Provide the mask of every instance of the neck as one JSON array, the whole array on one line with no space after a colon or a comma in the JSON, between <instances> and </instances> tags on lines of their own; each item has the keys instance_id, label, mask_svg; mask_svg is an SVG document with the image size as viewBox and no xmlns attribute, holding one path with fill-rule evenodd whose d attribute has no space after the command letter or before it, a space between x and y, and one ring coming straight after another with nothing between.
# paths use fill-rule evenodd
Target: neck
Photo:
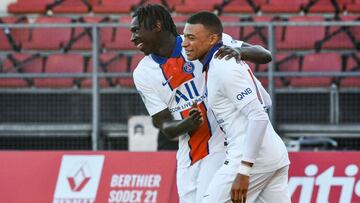
<instances>
[{"instance_id":1,"label":"neck","mask_svg":"<svg viewBox=\"0 0 360 203\"><path fill-rule=\"evenodd\" d=\"M171 57L173 51L176 45L176 37L172 34L167 32L159 36L159 42L158 44L159 46L156 52L155 53L156 55L169 58L170 57Z\"/></svg>"},{"instance_id":2,"label":"neck","mask_svg":"<svg viewBox=\"0 0 360 203\"><path fill-rule=\"evenodd\" d=\"M220 44L221 40L218 40L215 44L208 49L207 53L200 57L199 56L199 61L203 64L204 64L208 61L205 61L209 58L207 57L213 57L208 55L212 55L219 47L219 42ZM214 50L215 48L216 50ZM221 44L222 46L222 43Z\"/></svg>"}]
</instances>

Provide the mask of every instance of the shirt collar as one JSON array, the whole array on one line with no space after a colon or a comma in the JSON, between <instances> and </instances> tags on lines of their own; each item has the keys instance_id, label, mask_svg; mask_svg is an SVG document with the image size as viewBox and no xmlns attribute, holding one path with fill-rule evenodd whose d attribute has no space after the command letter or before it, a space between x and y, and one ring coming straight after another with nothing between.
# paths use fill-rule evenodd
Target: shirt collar
<instances>
[{"instance_id":1,"label":"shirt collar","mask_svg":"<svg viewBox=\"0 0 360 203\"><path fill-rule=\"evenodd\" d=\"M182 40L181 36L178 35L176 38L176 41L175 46L171 55L171 58L175 58L180 56L181 55L182 47ZM168 58L166 57L159 56L155 54L151 54L151 56L154 61L160 65L165 64Z\"/></svg>"},{"instance_id":2,"label":"shirt collar","mask_svg":"<svg viewBox=\"0 0 360 203\"><path fill-rule=\"evenodd\" d=\"M208 64L209 64L214 54L223 44L223 42L218 42L220 43L215 44L209 51L205 57L205 59L203 65L203 71L204 71L208 68Z\"/></svg>"}]
</instances>

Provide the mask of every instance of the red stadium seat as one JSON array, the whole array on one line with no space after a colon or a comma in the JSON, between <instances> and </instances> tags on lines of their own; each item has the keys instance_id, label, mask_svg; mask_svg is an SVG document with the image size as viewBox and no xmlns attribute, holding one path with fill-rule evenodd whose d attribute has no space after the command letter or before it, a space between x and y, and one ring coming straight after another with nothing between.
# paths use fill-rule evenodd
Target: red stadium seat
<instances>
[{"instance_id":1,"label":"red stadium seat","mask_svg":"<svg viewBox=\"0 0 360 203\"><path fill-rule=\"evenodd\" d=\"M268 0L267 3L261 5L261 11L265 13L295 13L300 12L301 4L305 3L308 1L306 0L294 0L290 1L276 0Z\"/></svg>"},{"instance_id":2,"label":"red stadium seat","mask_svg":"<svg viewBox=\"0 0 360 203\"><path fill-rule=\"evenodd\" d=\"M19 28L11 28L7 30L4 30L0 29L0 50L15 50L19 51L23 42L25 42L29 40L29 29L23 28L17 29ZM16 17L2 17L4 18L0 18L0 24L3 23L7 24L8 23L24 23L24 24L28 23L28 22L27 18L23 17L20 18Z\"/></svg>"},{"instance_id":3,"label":"red stadium seat","mask_svg":"<svg viewBox=\"0 0 360 203\"><path fill-rule=\"evenodd\" d=\"M84 60L82 55L78 54L56 54L54 55L50 55L47 60L46 62L45 69L45 73L83 73L84 69ZM69 88L74 86L75 85L74 81L78 79L70 78L38 78L40 79L35 79L34 83L36 87L59 88Z\"/></svg>"},{"instance_id":4,"label":"red stadium seat","mask_svg":"<svg viewBox=\"0 0 360 203\"><path fill-rule=\"evenodd\" d=\"M55 6L51 9L54 13L87 13L90 9L90 4L85 4L84 1L80 0L65 0L59 4Z\"/></svg>"},{"instance_id":5,"label":"red stadium seat","mask_svg":"<svg viewBox=\"0 0 360 203\"><path fill-rule=\"evenodd\" d=\"M264 47L268 47L268 31L267 27L263 27L257 26L259 27L249 26L243 26L241 27L240 28L240 39L245 41L251 44L255 44L260 45ZM246 18L242 18L241 21L244 22L268 22L272 21L272 17L268 16L253 16L255 17ZM275 28L275 34L276 38L281 38L281 34L279 33L280 27L276 27L278 28Z\"/></svg>"},{"instance_id":6,"label":"red stadium seat","mask_svg":"<svg viewBox=\"0 0 360 203\"><path fill-rule=\"evenodd\" d=\"M107 49L126 50L132 50L136 49L135 45L130 41L131 37L131 34L130 27L117 27L115 32L115 37L114 41L105 43L105 48ZM131 18L130 16L126 16L119 19L120 24L121 23L130 24L131 20Z\"/></svg>"},{"instance_id":7,"label":"red stadium seat","mask_svg":"<svg viewBox=\"0 0 360 203\"><path fill-rule=\"evenodd\" d=\"M360 54L354 54L348 58L347 61L346 71L353 72L359 72L360 70ZM341 79L340 86L343 87L360 87L360 77L358 76L356 77L344 77Z\"/></svg>"},{"instance_id":8,"label":"red stadium seat","mask_svg":"<svg viewBox=\"0 0 360 203\"><path fill-rule=\"evenodd\" d=\"M246 0L232 0L234 1L230 1L229 4L225 5L223 9L224 12L227 13L253 13L258 11L260 7L258 6L264 1L262 0L254 0L250 1ZM248 3L251 2L252 2L252 4Z\"/></svg>"},{"instance_id":9,"label":"red stadium seat","mask_svg":"<svg viewBox=\"0 0 360 203\"><path fill-rule=\"evenodd\" d=\"M325 28L322 26L287 26L285 30L285 35L284 39L276 43L276 48L285 50L284 49L288 50L297 49L313 49L315 45L315 42L320 40L324 38L325 34ZM319 21L323 21L323 17L321 16L296 16L288 19L291 22L304 22Z\"/></svg>"},{"instance_id":10,"label":"red stadium seat","mask_svg":"<svg viewBox=\"0 0 360 203\"><path fill-rule=\"evenodd\" d=\"M170 9L172 10L176 10L176 6L179 5L181 5L183 2L183 0L167 0L167 3Z\"/></svg>"},{"instance_id":11,"label":"red stadium seat","mask_svg":"<svg viewBox=\"0 0 360 203\"><path fill-rule=\"evenodd\" d=\"M66 50L90 50L92 47L92 30L93 29L89 28L86 30L83 28L75 28L75 31L69 42L65 47ZM99 46L104 46L104 44L109 43L112 41L112 35L114 28L110 27L108 28L100 28L100 42ZM91 17L83 17L78 20L78 22L83 23L110 23L111 19L98 16L95 16Z\"/></svg>"},{"instance_id":12,"label":"red stadium seat","mask_svg":"<svg viewBox=\"0 0 360 203\"><path fill-rule=\"evenodd\" d=\"M300 70L300 66L299 68L300 62L300 57L294 54L277 54L275 58L275 67L274 71L281 72L299 72ZM268 72L268 64L256 64L248 63L252 69L255 73L260 72ZM279 77L275 78L275 86L277 87L281 87L289 85L291 78L292 77ZM264 87L268 87L268 80L267 76L265 77L258 77Z\"/></svg>"},{"instance_id":13,"label":"red stadium seat","mask_svg":"<svg viewBox=\"0 0 360 203\"><path fill-rule=\"evenodd\" d=\"M32 49L51 50L63 48L68 42L70 40L71 34L71 28L34 28L32 31L32 37L30 41L25 43L24 44L23 48L26 49ZM36 19L36 23L43 24L55 24L59 23L62 24L67 23L71 23L71 19L70 18L62 17L40 17Z\"/></svg>"},{"instance_id":14,"label":"red stadium seat","mask_svg":"<svg viewBox=\"0 0 360 203\"><path fill-rule=\"evenodd\" d=\"M341 12L344 10L344 2L348 1L346 0L336 0L337 6L333 5L331 0L318 0L314 1L312 0L308 0L307 2L302 5L303 9L306 13L310 12L311 13L324 13Z\"/></svg>"},{"instance_id":15,"label":"red stadium seat","mask_svg":"<svg viewBox=\"0 0 360 203\"><path fill-rule=\"evenodd\" d=\"M222 0L214 0L200 1L188 0L184 0L184 3L182 4L177 5L175 9L177 13L194 13L202 10L213 11L215 6L215 5L220 4L224 1Z\"/></svg>"},{"instance_id":16,"label":"red stadium seat","mask_svg":"<svg viewBox=\"0 0 360 203\"><path fill-rule=\"evenodd\" d=\"M302 68L303 73L304 72L341 72L341 56L336 53L321 53L319 54L311 54L304 56ZM291 79L291 85L295 87L329 87L333 81L333 77L299 77Z\"/></svg>"},{"instance_id":17,"label":"red stadium seat","mask_svg":"<svg viewBox=\"0 0 360 203\"><path fill-rule=\"evenodd\" d=\"M39 56L28 54L12 54L7 57L3 62L3 67L0 72L2 74L6 75L6 73L40 73L42 72L43 64L42 58ZM14 88L27 87L32 85L32 79L28 78L3 78L1 79L0 80L0 87L9 87Z\"/></svg>"},{"instance_id":18,"label":"red stadium seat","mask_svg":"<svg viewBox=\"0 0 360 203\"><path fill-rule=\"evenodd\" d=\"M107 54L102 54L100 57L100 63L98 67L98 71L104 73L112 73L123 72L127 69L128 65L128 57L124 55L120 55L115 53L105 53ZM111 77L107 78L101 78L99 79L99 83L101 87L107 87L116 85L117 81L115 77L111 78ZM88 77L88 79L83 80L81 84L82 87L91 87L92 83L92 79ZM93 61L94 60L90 59L87 70L87 72L92 73L93 69Z\"/></svg>"},{"instance_id":19,"label":"red stadium seat","mask_svg":"<svg viewBox=\"0 0 360 203\"><path fill-rule=\"evenodd\" d=\"M138 64L144 56L143 54L136 54L132 56L129 58L130 62L129 60L130 67L128 66L126 70L123 70L124 72L131 73L134 71ZM123 87L134 87L134 83L132 77L130 76L131 77L123 78L118 78L117 81L119 85Z\"/></svg>"},{"instance_id":20,"label":"red stadium seat","mask_svg":"<svg viewBox=\"0 0 360 203\"><path fill-rule=\"evenodd\" d=\"M327 26L325 32L325 36L323 40L318 41L316 47L318 50L322 48L327 49L351 49L356 48L356 43L355 41L353 42L350 35L346 32L350 31L357 40L358 42L360 39L360 34L356 33L360 31L359 27L356 32L356 26L347 27L331 26ZM357 16L342 16L341 19L343 21L354 21L356 17Z\"/></svg>"},{"instance_id":21,"label":"red stadium seat","mask_svg":"<svg viewBox=\"0 0 360 203\"><path fill-rule=\"evenodd\" d=\"M352 0L354 1L349 1L346 5L346 10L351 13L360 13L360 0Z\"/></svg>"},{"instance_id":22,"label":"red stadium seat","mask_svg":"<svg viewBox=\"0 0 360 203\"><path fill-rule=\"evenodd\" d=\"M224 26L224 28L223 32L231 36L235 39L240 39L240 27L238 26ZM240 21L239 17L233 16L220 16L220 20L221 20L223 24L229 22L229 23L232 22L239 23Z\"/></svg>"},{"instance_id":23,"label":"red stadium seat","mask_svg":"<svg viewBox=\"0 0 360 203\"><path fill-rule=\"evenodd\" d=\"M45 13L47 5L54 3L54 0L30 0L32 1L26 0L17 0L17 2L9 4L8 8L8 12L11 13L19 14L32 13Z\"/></svg>"},{"instance_id":24,"label":"red stadium seat","mask_svg":"<svg viewBox=\"0 0 360 203\"><path fill-rule=\"evenodd\" d=\"M93 11L96 13L130 13L133 6L139 5L141 1L142 0L102 0L102 4L96 5L93 6Z\"/></svg>"},{"instance_id":25,"label":"red stadium seat","mask_svg":"<svg viewBox=\"0 0 360 203\"><path fill-rule=\"evenodd\" d=\"M182 16L177 15L179 16L173 16L172 18L175 24L183 23L184 24L185 24L188 18L188 16L180 15ZM183 34L183 32L184 26L177 26L179 25L175 26L177 27L177 30L179 34Z\"/></svg>"}]
</instances>

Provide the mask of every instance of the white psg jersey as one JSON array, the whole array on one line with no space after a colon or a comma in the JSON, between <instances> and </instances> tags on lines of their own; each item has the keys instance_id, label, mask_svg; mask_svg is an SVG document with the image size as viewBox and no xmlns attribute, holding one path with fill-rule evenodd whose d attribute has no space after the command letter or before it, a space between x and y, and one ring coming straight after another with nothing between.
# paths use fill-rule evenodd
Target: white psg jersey
<instances>
[{"instance_id":1,"label":"white psg jersey","mask_svg":"<svg viewBox=\"0 0 360 203\"><path fill-rule=\"evenodd\" d=\"M264 106L263 96L261 94L260 88L263 88L258 80L253 75L249 66L243 61L239 64L233 59L227 61L215 59L211 57L206 62L208 73L207 78L208 98L209 104L224 132L228 143L227 156L227 161L239 164L241 162L244 143L244 136L247 131L249 120L241 111L245 106L256 99ZM263 139L263 142L251 172L256 173L260 173L273 171L289 164L288 154L285 146L281 139L274 130L269 120L269 125L267 125L266 133Z\"/></svg>"},{"instance_id":2,"label":"white psg jersey","mask_svg":"<svg viewBox=\"0 0 360 203\"><path fill-rule=\"evenodd\" d=\"M195 131L190 134L186 134L179 137L179 149L177 153L178 167L187 167L200 160L210 153L224 150L224 135L220 129L214 116L211 110L208 109L206 89L205 75L202 64L198 61L187 61L185 51L181 48L182 38L178 36L171 58L165 58L154 55L145 56L139 63L133 74L134 82L137 89L143 100L148 111L151 116L167 108L168 108L176 121L188 117L189 111L194 101L198 104L201 110L206 117L204 124ZM228 36L224 36L227 45L241 47L242 42L233 40Z\"/></svg>"}]
</instances>

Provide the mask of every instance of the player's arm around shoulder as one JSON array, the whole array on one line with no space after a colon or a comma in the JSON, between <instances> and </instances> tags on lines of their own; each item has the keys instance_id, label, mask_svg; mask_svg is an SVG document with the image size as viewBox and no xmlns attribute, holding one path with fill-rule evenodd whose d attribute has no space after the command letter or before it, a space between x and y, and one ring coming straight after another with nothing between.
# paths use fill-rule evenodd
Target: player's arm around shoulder
<instances>
[{"instance_id":1,"label":"player's arm around shoulder","mask_svg":"<svg viewBox=\"0 0 360 203\"><path fill-rule=\"evenodd\" d=\"M244 77L242 76L247 75L248 65L243 61L237 62L235 58L229 59L224 59L213 58L210 64L212 74L215 74L219 80L223 80L226 83L231 82L232 79L239 79L239 77Z\"/></svg>"},{"instance_id":2,"label":"player's arm around shoulder","mask_svg":"<svg viewBox=\"0 0 360 203\"><path fill-rule=\"evenodd\" d=\"M224 33L223 32L222 39L224 45L225 46L221 47L220 52L218 52L217 57L221 58L225 56L230 56L234 57L238 55L239 55L241 60L248 61L257 64L264 64L268 63L272 61L272 56L270 51L259 45L254 45L238 40L234 39L230 36ZM231 53L229 49L233 51ZM237 53L234 52L236 51Z\"/></svg>"}]
</instances>

